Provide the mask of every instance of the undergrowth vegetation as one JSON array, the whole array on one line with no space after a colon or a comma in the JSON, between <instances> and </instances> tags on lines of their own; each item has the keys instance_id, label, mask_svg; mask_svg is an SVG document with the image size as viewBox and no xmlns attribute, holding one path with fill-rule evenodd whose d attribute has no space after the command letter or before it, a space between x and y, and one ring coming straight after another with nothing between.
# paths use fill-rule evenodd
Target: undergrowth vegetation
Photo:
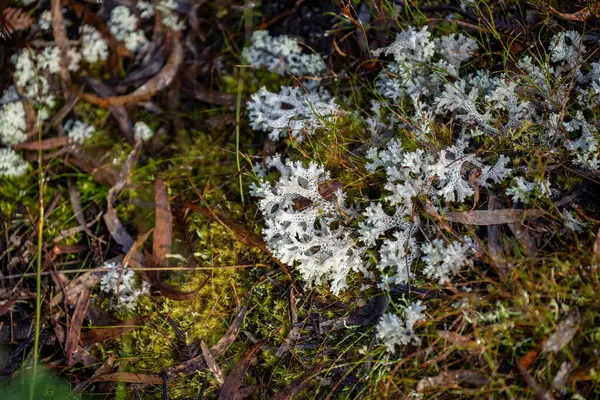
<instances>
[{"instance_id":1,"label":"undergrowth vegetation","mask_svg":"<svg viewBox=\"0 0 600 400\"><path fill-rule=\"evenodd\" d=\"M588 399L600 397L600 276L599 153L598 114L600 102L599 3L548 1L358 1L338 2L102 1L11 0L2 10L0 129L0 273L0 342L4 348L0 374L13 398L73 398L224 399L491 398Z\"/></svg>"}]
</instances>

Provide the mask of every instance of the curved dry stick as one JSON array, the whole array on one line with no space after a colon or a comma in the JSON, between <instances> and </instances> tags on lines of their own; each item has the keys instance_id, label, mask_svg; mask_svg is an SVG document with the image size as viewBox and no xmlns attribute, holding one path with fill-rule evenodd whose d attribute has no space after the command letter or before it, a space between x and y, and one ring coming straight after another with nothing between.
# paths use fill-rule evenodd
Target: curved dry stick
<instances>
[{"instance_id":1,"label":"curved dry stick","mask_svg":"<svg viewBox=\"0 0 600 400\"><path fill-rule=\"evenodd\" d=\"M150 98L167 87L172 83L183 60L183 49L178 38L173 36L171 40L173 49L164 67L153 77L133 92L127 95L102 98L92 94L85 93L80 96L82 100L95 105L106 108L110 106L116 106L139 102Z\"/></svg>"}]
</instances>

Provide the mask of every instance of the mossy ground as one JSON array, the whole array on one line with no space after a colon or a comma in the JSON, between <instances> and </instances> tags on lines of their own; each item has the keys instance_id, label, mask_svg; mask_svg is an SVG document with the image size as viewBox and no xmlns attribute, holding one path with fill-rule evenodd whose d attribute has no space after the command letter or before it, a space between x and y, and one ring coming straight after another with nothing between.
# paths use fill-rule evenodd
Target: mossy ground
<instances>
[{"instance_id":1,"label":"mossy ground","mask_svg":"<svg viewBox=\"0 0 600 400\"><path fill-rule=\"evenodd\" d=\"M517 362L526 363L529 375L542 387L549 388L564 362L576 365L565 385L554 392L563 398L600 398L600 290L600 274L593 249L599 219L594 197L598 192L597 183L565 167L557 177L562 188L585 186L579 210L587 231L577 235L561 231L559 212L551 202L536 199L531 206L548 210L539 228L545 243L536 255L528 254L524 246L507 233L501 238L508 257L502 261L512 266L509 277L501 279L492 267L494 262L483 254L473 267L462 271L450 284L443 286L416 279L404 293L386 293L391 309L410 300L423 299L429 318L417 325L422 346L404 348L400 354L390 355L375 343L373 322L363 325L342 322L383 296L378 288L359 289L367 282L361 275L350 276L349 289L336 298L324 287L304 288L293 268L283 271L265 253L244 243L228 227L192 212L175 228L174 255L191 251L199 270L169 273L169 281L186 291L205 283L193 301L173 301L156 294L141 301L133 313L118 317L151 316L130 333L95 346L92 351L103 363L112 355L119 371L155 374L186 359L169 317L184 334L188 345L202 340L212 346L224 335L240 304L250 307L237 339L217 364L228 373L256 340L268 339L245 377L245 385L262 384L251 398L269 398L308 373L312 375L295 397L301 399L410 398L420 380L454 370L475 370L487 379L486 385L452 383L429 389L419 396L429 399L464 398L535 398L535 393L516 369ZM167 129L173 118L181 118L192 126L198 121L233 114L231 109L217 107L156 115L139 111L139 118L159 132L138 163L117 203L118 215L131 233L141 234L153 227L153 177L159 175L167 184L174 213L183 212L185 201L207 206L253 235L261 235L261 217L253 200L247 196L249 184L255 180L250 163L261 159L265 137L250 130L243 117L238 150L234 125L179 130ZM10 225L24 247L31 230L30 216L38 215L38 197L42 195L46 203L58 199L45 223L44 238L49 244L66 229L78 226L67 195L67 177L75 180L88 221L105 208L108 189L83 172L65 169L57 156L44 165L45 180L41 194L34 169L23 180L1 182L0 208L6 233ZM352 152L369 138L354 115L346 115L323 131L301 143L277 146L277 150L295 159L323 163L353 200L377 199L385 177L365 174L363 159ZM98 161L118 169L132 148L123 144L115 122L107 118L107 112L80 102L75 111L84 121L97 127L98 134L83 147L85 151L98 156ZM549 167L562 168L564 159L551 161L533 143L532 132L525 126L507 139L480 138L476 144L495 154L511 154L514 167L526 165L542 176ZM334 93L349 99L348 109L368 110L367 100L374 96L372 61L340 57L349 73L330 85ZM514 68L515 41L485 25L473 32L483 50L474 62L489 69ZM417 25L433 21L417 7L396 7L390 2L375 2L372 14L392 22L380 30L392 37L398 26ZM169 383L169 394L171 399L195 399L207 379L205 398L217 398L219 390L209 370L197 372ZM539 352L565 315L576 308L580 310L580 327L572 341L557 354ZM294 83L294 79L262 71L243 70L243 99L264 85L271 90ZM448 237L466 235L485 246L486 228L467 226L444 226L421 209L422 222ZM60 255L58 260L71 268L95 268L96 259L114 255L118 247L109 241L93 255ZM275 355L293 327L294 312L301 330L297 345L281 358ZM453 127L449 124L434 127L431 142L441 148L450 144ZM225 75L215 89L237 95L239 75ZM103 395L107 398L133 398L134 389L121 383ZM460 21L435 21L435 30L441 33L455 32L463 27ZM139 388L142 398L162 399L162 386L149 385ZM546 57L538 40L519 45L538 57ZM476 0L480 12L501 13L503 6ZM342 320L340 329L318 332L319 323L336 319ZM81 233L65 238L60 244L93 244ZM345 18L330 31L346 33L356 28ZM568 25L545 10L538 10L545 23ZM34 252L30 252L19 272L32 272ZM408 149L412 146L409 132L396 132ZM173 257L171 266L186 266L185 257ZM237 55L235 47L225 41L223 52ZM49 359L61 357L47 348L42 350ZM218 12L221 19L234 12L224 7ZM68 371L73 382L80 371L80 366ZM402 117L402 105L388 111ZM238 151L243 155L240 170L235 157ZM108 238L103 227L93 233ZM8 252L2 261L5 267L12 256ZM95 383L88 389L91 394L101 385ZM519 2L509 2L515 10L522 6ZM232 65L239 63L239 58L229 57ZM100 294L94 293L99 305L103 305ZM193 241L193 249L186 248L186 241ZM369 25L364 31L381 29Z\"/></svg>"}]
</instances>

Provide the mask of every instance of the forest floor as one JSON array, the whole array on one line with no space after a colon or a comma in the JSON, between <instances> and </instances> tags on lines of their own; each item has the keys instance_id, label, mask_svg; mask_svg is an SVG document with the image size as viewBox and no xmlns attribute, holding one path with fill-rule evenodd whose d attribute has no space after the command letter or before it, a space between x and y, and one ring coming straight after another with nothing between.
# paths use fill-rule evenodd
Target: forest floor
<instances>
[{"instance_id":1,"label":"forest floor","mask_svg":"<svg viewBox=\"0 0 600 400\"><path fill-rule=\"evenodd\" d=\"M115 0L0 0L0 91L0 376L3 399L338 399L485 398L600 399L600 176L598 165L600 3L579 1L345 1ZM402 69L410 56L444 60L444 43L433 46L433 39L459 33L473 42L446 58L462 61L427 65L427 74L444 76L444 82L435 83ZM351 244L333 261L313 257L336 249L278 247L287 230L340 234L328 246ZM248 59L254 32L267 30L272 38L286 34L294 43L261 50L274 65L252 65ZM294 73L285 52L296 46L319 59L315 74ZM390 191L412 205L386 229L369 223L368 211L391 220L395 204ZM296 193L317 189L316 199L283 192L286 179L309 172L321 167L318 184L295 179ZM484 96L484 84L447 102L448 85L473 85L478 78L501 88ZM293 221L272 237L285 207L298 219L314 211L309 227ZM311 99L299 105L276 95L284 87L294 87ZM446 172L419 177L424 172L407 161L411 154ZM383 260L393 238L398 239L392 262ZM403 223L417 229L400 245ZM422 191L404 193L408 181L420 182ZM356 248L365 267L349 268ZM364 245L365 226L375 232L372 246ZM431 33L431 43L417 41L423 26ZM457 189L440 188L452 173ZM504 158L513 175L498 170ZM445 270L432 278L431 264ZM396 170L391 158L405 157ZM255 194L277 198L268 204ZM434 84L446 92L426 92ZM385 333L384 315L393 326ZM415 258L404 254L417 246ZM335 110L324 117L319 108Z\"/></svg>"}]
</instances>

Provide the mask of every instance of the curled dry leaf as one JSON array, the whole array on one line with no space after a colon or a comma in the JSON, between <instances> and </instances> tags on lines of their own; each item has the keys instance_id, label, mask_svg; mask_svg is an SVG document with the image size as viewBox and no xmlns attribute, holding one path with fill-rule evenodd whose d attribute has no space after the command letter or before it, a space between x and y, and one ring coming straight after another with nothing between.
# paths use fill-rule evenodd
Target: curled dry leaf
<instances>
[{"instance_id":1,"label":"curled dry leaf","mask_svg":"<svg viewBox=\"0 0 600 400\"><path fill-rule=\"evenodd\" d=\"M183 60L183 49L178 38L172 35L171 38L172 50L164 67L153 77L140 87L130 94L121 96L114 96L103 98L87 93L81 94L81 99L85 101L98 106L107 108L111 106L119 106L139 102L143 100L147 100L167 87L172 83Z\"/></svg>"},{"instance_id":2,"label":"curled dry leaf","mask_svg":"<svg viewBox=\"0 0 600 400\"><path fill-rule=\"evenodd\" d=\"M579 311L575 307L567 316L567 317L560 322L557 327L556 332L547 339L542 346L542 353L552 352L556 353L565 347L574 337L579 327L581 320Z\"/></svg>"},{"instance_id":3,"label":"curled dry leaf","mask_svg":"<svg viewBox=\"0 0 600 400\"><path fill-rule=\"evenodd\" d=\"M319 184L318 189L319 194L326 200L331 201L335 200L337 192L343 188L343 184L339 182L335 181L327 181Z\"/></svg>"}]
</instances>

